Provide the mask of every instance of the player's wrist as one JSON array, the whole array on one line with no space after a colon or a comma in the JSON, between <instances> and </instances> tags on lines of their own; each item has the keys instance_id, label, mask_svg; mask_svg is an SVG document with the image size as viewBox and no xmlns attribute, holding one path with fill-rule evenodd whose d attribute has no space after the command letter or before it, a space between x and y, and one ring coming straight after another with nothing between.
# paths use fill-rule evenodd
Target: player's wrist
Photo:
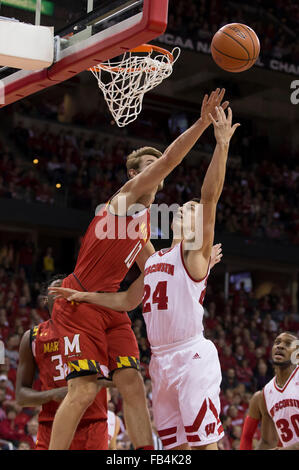
<instances>
[{"instance_id":1,"label":"player's wrist","mask_svg":"<svg viewBox=\"0 0 299 470\"><path fill-rule=\"evenodd\" d=\"M197 121L196 124L197 126L205 130L206 129L210 126L211 122L210 120L205 118L201 116Z\"/></svg>"},{"instance_id":2,"label":"player's wrist","mask_svg":"<svg viewBox=\"0 0 299 470\"><path fill-rule=\"evenodd\" d=\"M222 148L224 149L228 149L230 141L228 139L222 138L218 138L217 141L217 145Z\"/></svg>"},{"instance_id":3,"label":"player's wrist","mask_svg":"<svg viewBox=\"0 0 299 470\"><path fill-rule=\"evenodd\" d=\"M83 292L81 293L80 294L80 302L88 302L88 298L89 294L88 292Z\"/></svg>"}]
</instances>

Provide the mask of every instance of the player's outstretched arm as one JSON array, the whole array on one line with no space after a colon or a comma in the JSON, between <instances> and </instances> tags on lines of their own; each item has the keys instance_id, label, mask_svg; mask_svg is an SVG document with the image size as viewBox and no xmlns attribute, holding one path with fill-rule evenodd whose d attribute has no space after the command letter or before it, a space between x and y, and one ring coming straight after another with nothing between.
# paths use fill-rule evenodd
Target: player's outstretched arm
<instances>
[{"instance_id":1,"label":"player's outstretched arm","mask_svg":"<svg viewBox=\"0 0 299 470\"><path fill-rule=\"evenodd\" d=\"M59 401L63 400L67 392L67 387L62 387L51 390L43 391L39 391L32 389L36 370L36 366L30 345L30 329L24 333L21 341L19 351L19 362L17 370L16 385L16 399L18 404L25 407L38 406L45 404L52 400Z\"/></svg>"},{"instance_id":2,"label":"player's outstretched arm","mask_svg":"<svg viewBox=\"0 0 299 470\"><path fill-rule=\"evenodd\" d=\"M144 285L143 281L144 277L142 273L130 286L127 291L111 293L81 292L73 289L57 287L51 287L48 289L50 294L57 298L64 298L71 302L83 302L90 303L112 309L118 311L129 311L134 309L141 303L143 296Z\"/></svg>"},{"instance_id":3,"label":"player's outstretched arm","mask_svg":"<svg viewBox=\"0 0 299 470\"><path fill-rule=\"evenodd\" d=\"M201 191L202 216L203 234L202 246L197 250L190 250L190 252L185 254L185 260L189 271L192 277L196 279L201 279L206 275L213 245L215 224L216 210L217 204L223 188L225 177L227 160L230 141L236 129L241 124L237 123L232 126L232 112L229 107L227 117L222 107L216 107L217 120L210 114L214 127L214 132L216 140L216 146L204 179Z\"/></svg>"},{"instance_id":4,"label":"player's outstretched arm","mask_svg":"<svg viewBox=\"0 0 299 470\"><path fill-rule=\"evenodd\" d=\"M228 106L228 101L220 105L226 89L221 90L218 88L209 95L205 95L203 100L201 110L201 117L188 129L182 134L167 148L162 156L153 163L149 165L146 169L126 183L121 190L121 193L125 194L127 198L127 207L136 202L143 196L153 193L159 185L183 159L193 147L202 134L209 126L212 122L211 115L216 117L215 110L216 105L224 109Z\"/></svg>"},{"instance_id":5,"label":"player's outstretched arm","mask_svg":"<svg viewBox=\"0 0 299 470\"><path fill-rule=\"evenodd\" d=\"M204 179L201 191L201 203L203 206L203 240L202 253L207 260L210 257L214 234L216 209L218 201L222 192L225 178L229 146L232 137L235 131L240 125L239 123L232 125L232 111L229 107L227 116L221 107L216 107L217 120L211 115L214 128L214 132L216 140L216 145L213 156Z\"/></svg>"}]
</instances>

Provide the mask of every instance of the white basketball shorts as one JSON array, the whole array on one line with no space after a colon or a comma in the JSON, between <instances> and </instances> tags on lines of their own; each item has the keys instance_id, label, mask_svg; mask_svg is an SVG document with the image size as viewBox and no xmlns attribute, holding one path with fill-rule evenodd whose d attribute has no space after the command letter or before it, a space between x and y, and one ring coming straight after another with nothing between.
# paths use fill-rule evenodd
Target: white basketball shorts
<instances>
[{"instance_id":1,"label":"white basketball shorts","mask_svg":"<svg viewBox=\"0 0 299 470\"><path fill-rule=\"evenodd\" d=\"M187 443L191 446L202 446L216 442L224 436L223 428L219 418L220 408L220 401L219 396L222 377L218 355L215 345L201 335L189 340L161 347L152 347L152 356L149 370L152 382L152 396L154 421L165 450Z\"/></svg>"}]
</instances>

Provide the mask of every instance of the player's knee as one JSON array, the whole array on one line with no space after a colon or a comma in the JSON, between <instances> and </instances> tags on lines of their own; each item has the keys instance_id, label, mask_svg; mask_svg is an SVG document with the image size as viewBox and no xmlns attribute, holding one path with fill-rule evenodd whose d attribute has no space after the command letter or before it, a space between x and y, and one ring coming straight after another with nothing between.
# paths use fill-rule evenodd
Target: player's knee
<instances>
[{"instance_id":1,"label":"player's knee","mask_svg":"<svg viewBox=\"0 0 299 470\"><path fill-rule=\"evenodd\" d=\"M73 406L79 407L85 409L91 405L96 397L97 393L97 385L92 382L82 383L76 382L76 378L71 382L73 382L69 388L68 393L68 399L72 407Z\"/></svg>"},{"instance_id":2,"label":"player's knee","mask_svg":"<svg viewBox=\"0 0 299 470\"><path fill-rule=\"evenodd\" d=\"M135 369L125 369L116 371L113 377L113 380L120 392L124 399L137 400L141 397L144 398L145 396L145 392L144 383L141 374Z\"/></svg>"}]
</instances>

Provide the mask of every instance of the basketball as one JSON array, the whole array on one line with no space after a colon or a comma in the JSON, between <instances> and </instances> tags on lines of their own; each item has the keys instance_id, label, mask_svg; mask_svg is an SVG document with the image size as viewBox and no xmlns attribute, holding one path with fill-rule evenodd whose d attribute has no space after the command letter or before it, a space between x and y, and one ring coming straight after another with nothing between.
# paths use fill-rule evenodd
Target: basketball
<instances>
[{"instance_id":1,"label":"basketball","mask_svg":"<svg viewBox=\"0 0 299 470\"><path fill-rule=\"evenodd\" d=\"M224 26L217 31L212 39L211 48L212 57L218 66L223 69L230 72L241 72L250 69L256 61L259 55L260 49L260 45L258 37L253 29L243 24L237 23L232 23Z\"/></svg>"}]
</instances>

